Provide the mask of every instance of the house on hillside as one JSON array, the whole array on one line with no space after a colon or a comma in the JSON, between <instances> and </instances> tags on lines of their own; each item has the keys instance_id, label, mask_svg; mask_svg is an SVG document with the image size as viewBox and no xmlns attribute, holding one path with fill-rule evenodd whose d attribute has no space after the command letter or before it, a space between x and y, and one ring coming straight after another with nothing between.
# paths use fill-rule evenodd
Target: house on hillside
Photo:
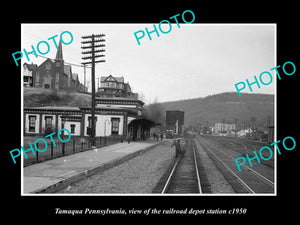
<instances>
[{"instance_id":1,"label":"house on hillside","mask_svg":"<svg viewBox=\"0 0 300 225\"><path fill-rule=\"evenodd\" d=\"M100 86L98 90L98 96L105 97L121 97L138 99L138 94L131 91L131 88L128 82L126 84L124 81L124 77L115 77L111 75L107 76L101 76L101 82Z\"/></svg>"},{"instance_id":2,"label":"house on hillside","mask_svg":"<svg viewBox=\"0 0 300 225\"><path fill-rule=\"evenodd\" d=\"M62 90L78 92L80 91L83 92L88 89L81 84L78 79L78 74L72 73L72 69L71 65L66 65L64 64L61 41L60 40L56 55L54 60L50 59L46 59L43 63L35 68L32 72L32 86L42 88L56 90Z\"/></svg>"},{"instance_id":3,"label":"house on hillside","mask_svg":"<svg viewBox=\"0 0 300 225\"><path fill-rule=\"evenodd\" d=\"M37 68L37 65L32 63L30 64L24 63L23 66L23 85L29 87L33 85L32 79L33 81L33 74L32 76L33 71Z\"/></svg>"}]
</instances>

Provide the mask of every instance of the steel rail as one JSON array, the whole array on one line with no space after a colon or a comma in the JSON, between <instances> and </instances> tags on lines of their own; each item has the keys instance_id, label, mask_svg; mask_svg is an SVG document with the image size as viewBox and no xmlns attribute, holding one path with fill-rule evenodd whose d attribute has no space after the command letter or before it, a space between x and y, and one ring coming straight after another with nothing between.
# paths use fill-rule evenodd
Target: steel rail
<instances>
[{"instance_id":1,"label":"steel rail","mask_svg":"<svg viewBox=\"0 0 300 225\"><path fill-rule=\"evenodd\" d=\"M256 171L246 165L243 164L242 166L247 168L251 172L265 181L269 186L274 187L275 183L270 180ZM254 147L255 151L257 150L255 146L251 145L250 146ZM248 149L247 146L244 145L244 148Z\"/></svg>"},{"instance_id":2,"label":"steel rail","mask_svg":"<svg viewBox=\"0 0 300 225\"><path fill-rule=\"evenodd\" d=\"M270 180L258 172L254 170L248 166L244 164L241 166L247 169L253 174L262 180L268 185L271 187L274 187L275 183ZM235 145L239 145L243 146L244 151L245 155L248 151L249 149L245 144L237 144L233 142ZM225 152L222 152L220 153L224 154L228 157L234 161L236 159L232 157L232 156ZM249 144L251 148L254 148L256 152L257 151L256 147L251 144ZM218 149L216 150L220 152Z\"/></svg>"},{"instance_id":3,"label":"steel rail","mask_svg":"<svg viewBox=\"0 0 300 225\"><path fill-rule=\"evenodd\" d=\"M202 192L202 191L200 179L198 168L198 164L197 163L195 149L194 144L191 146L193 146L193 150L194 160L195 167L197 179L198 188L200 195Z\"/></svg>"},{"instance_id":4,"label":"steel rail","mask_svg":"<svg viewBox=\"0 0 300 225\"><path fill-rule=\"evenodd\" d=\"M177 167L178 163L182 156L180 156L176 161L167 180L161 193L163 194L167 192L166 191L169 186L171 179L173 176L174 172Z\"/></svg>"},{"instance_id":5,"label":"steel rail","mask_svg":"<svg viewBox=\"0 0 300 225\"><path fill-rule=\"evenodd\" d=\"M219 161L220 162L222 163L225 168L233 174L233 176L235 176L244 186L248 191L250 193L255 194L255 191L250 188L240 177L225 164L215 153L210 150L208 150L208 146L206 146L206 150L208 151L216 157ZM202 146L204 145L202 144L201 144L199 140L195 140Z\"/></svg>"}]
</instances>

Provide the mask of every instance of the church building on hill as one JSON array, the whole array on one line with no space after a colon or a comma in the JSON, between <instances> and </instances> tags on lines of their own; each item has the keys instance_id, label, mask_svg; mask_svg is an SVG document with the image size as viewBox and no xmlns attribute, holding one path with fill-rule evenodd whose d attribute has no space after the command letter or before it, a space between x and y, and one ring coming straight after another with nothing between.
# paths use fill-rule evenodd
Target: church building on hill
<instances>
[{"instance_id":1,"label":"church building on hill","mask_svg":"<svg viewBox=\"0 0 300 225\"><path fill-rule=\"evenodd\" d=\"M87 92L87 88L79 82L78 74L72 72L71 65L65 65L64 62L63 57L62 44L60 40L58 47L55 59L54 60L50 59L46 59L43 63L35 68L31 71L32 75L31 85L29 86L48 89L57 90L62 90L78 92ZM28 80L28 78L25 79Z\"/></svg>"}]
</instances>

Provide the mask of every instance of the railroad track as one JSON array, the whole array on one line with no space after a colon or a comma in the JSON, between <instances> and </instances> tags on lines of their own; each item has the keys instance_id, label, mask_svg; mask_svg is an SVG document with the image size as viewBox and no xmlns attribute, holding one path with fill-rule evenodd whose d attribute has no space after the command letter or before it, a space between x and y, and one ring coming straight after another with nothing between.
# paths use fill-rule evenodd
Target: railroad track
<instances>
[{"instance_id":1,"label":"railroad track","mask_svg":"<svg viewBox=\"0 0 300 225\"><path fill-rule=\"evenodd\" d=\"M258 152L260 148L261 148L267 145L268 144L265 144L257 142L257 143L246 140L241 140L231 139L224 137L219 137L221 138L222 146L227 146L238 153L238 154L242 153L243 154L239 156L244 156L245 158L245 154L248 154L250 158L254 157L253 151L254 151ZM272 159L267 161L261 160L261 164L263 164L273 169L274 169L274 158ZM267 158L269 157L269 153L264 152L261 154ZM273 155L274 153L274 148L273 150Z\"/></svg>"},{"instance_id":2,"label":"railroad track","mask_svg":"<svg viewBox=\"0 0 300 225\"><path fill-rule=\"evenodd\" d=\"M159 192L163 194L169 193L178 194L202 194L202 189L199 170L199 166L198 159L194 144L193 144L192 140L189 140L188 146L184 155L177 158L171 170L166 177L168 178L164 180L163 186L161 184L162 190Z\"/></svg>"},{"instance_id":3,"label":"railroad track","mask_svg":"<svg viewBox=\"0 0 300 225\"><path fill-rule=\"evenodd\" d=\"M232 150L228 147L223 146L223 148L220 143L219 146L210 144L205 138L199 136L194 139L200 144L205 151L214 162L218 168L220 170L236 192L240 193L263 194L274 193L274 183L271 178L266 176L267 173L262 170L271 170L271 167L265 167L261 164L255 166L261 169L255 170L244 164L241 172L239 172L237 168L234 160L237 155L236 151Z\"/></svg>"}]
</instances>

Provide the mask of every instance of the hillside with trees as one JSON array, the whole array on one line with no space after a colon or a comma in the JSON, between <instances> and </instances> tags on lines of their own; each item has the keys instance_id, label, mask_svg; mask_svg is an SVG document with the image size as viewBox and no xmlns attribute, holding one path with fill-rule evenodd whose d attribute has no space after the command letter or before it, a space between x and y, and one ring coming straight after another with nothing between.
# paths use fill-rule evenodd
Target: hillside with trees
<instances>
[{"instance_id":1,"label":"hillside with trees","mask_svg":"<svg viewBox=\"0 0 300 225\"><path fill-rule=\"evenodd\" d=\"M198 123L211 126L218 122L231 123L237 124L237 128L249 127L251 122L253 127L264 127L274 124L274 95L262 94L243 94L241 98L234 92L230 93L223 93L214 95L210 95L206 97L175 101L170 102L156 103L146 106L146 114L153 119L159 118L159 122L165 123L165 114L167 110L181 110L185 112L185 125L189 126ZM159 116L152 116L162 114Z\"/></svg>"}]
</instances>

